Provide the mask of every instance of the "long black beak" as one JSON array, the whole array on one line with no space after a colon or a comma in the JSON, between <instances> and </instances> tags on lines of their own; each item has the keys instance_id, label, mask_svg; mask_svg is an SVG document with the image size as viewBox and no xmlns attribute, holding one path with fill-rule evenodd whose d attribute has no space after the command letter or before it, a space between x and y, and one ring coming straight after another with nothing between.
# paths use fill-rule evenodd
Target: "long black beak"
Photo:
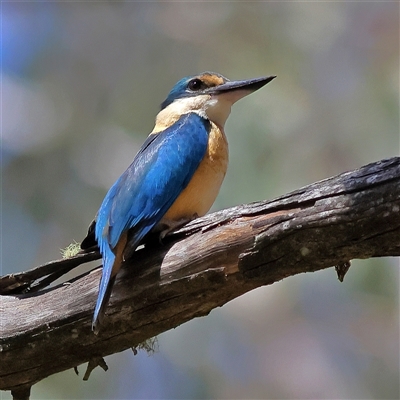
<instances>
[{"instance_id":1,"label":"long black beak","mask_svg":"<svg viewBox=\"0 0 400 400\"><path fill-rule=\"evenodd\" d=\"M217 95L223 93L230 92L238 90L242 90L246 91L253 92L259 89L264 86L275 78L277 76L271 76L267 77L263 77L255 78L247 80L235 81L229 81L218 86L207 89L206 92Z\"/></svg>"}]
</instances>

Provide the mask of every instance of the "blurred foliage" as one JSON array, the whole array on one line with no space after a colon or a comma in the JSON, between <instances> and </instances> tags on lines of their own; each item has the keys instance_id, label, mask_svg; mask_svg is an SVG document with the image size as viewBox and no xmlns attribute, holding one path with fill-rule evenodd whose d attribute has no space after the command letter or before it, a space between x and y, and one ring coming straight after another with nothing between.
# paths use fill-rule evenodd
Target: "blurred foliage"
<instances>
[{"instance_id":1,"label":"blurred foliage","mask_svg":"<svg viewBox=\"0 0 400 400\"><path fill-rule=\"evenodd\" d=\"M211 69L235 80L276 73L278 78L258 92L236 104L225 128L230 142L230 167L214 209L277 196L306 184L399 153L399 2L115 2L2 2L2 252L2 274L21 271L61 256L59 251L74 240L81 241L108 188L129 163L151 128L159 105L179 78ZM33 388L32 399L225 398L399 398L399 354L398 259L355 261L343 284L337 283L334 270L290 278L280 283L249 293L204 317L159 336L159 351L150 358L142 351L136 357L129 351L106 358L110 371L95 370L88 382L83 382L71 370L48 378Z\"/></svg>"}]
</instances>

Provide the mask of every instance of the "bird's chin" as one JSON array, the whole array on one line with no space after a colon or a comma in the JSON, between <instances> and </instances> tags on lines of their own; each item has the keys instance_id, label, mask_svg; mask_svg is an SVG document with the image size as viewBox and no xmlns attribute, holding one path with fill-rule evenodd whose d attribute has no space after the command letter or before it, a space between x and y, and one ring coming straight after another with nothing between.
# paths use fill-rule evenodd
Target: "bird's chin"
<instances>
[{"instance_id":1,"label":"bird's chin","mask_svg":"<svg viewBox=\"0 0 400 400\"><path fill-rule=\"evenodd\" d=\"M233 103L227 98L220 96L212 96L210 100L207 102L206 113L207 117L213 122L220 127L223 128L228 117L231 111L231 107Z\"/></svg>"}]
</instances>

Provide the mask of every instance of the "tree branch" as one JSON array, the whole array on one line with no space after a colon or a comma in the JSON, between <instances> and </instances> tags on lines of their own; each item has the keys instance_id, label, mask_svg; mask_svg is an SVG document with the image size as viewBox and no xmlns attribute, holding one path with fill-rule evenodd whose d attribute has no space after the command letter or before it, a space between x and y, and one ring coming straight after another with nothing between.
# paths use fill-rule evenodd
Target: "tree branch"
<instances>
[{"instance_id":1,"label":"tree branch","mask_svg":"<svg viewBox=\"0 0 400 400\"><path fill-rule=\"evenodd\" d=\"M302 272L310 272L345 263L351 259L400 255L400 158L393 158L368 165L359 169L308 186L274 200L244 205L214 213L194 221L168 237L165 245L151 244L135 252L134 257L126 262L117 279L106 314L105 324L98 337L93 334L90 327L100 276L99 268L70 283L33 293L2 296L0 306L2 317L0 347L0 389L29 393L26 388L50 375L89 361L91 366L102 365L102 357L131 348L150 338L196 317L206 315L213 309L250 290ZM20 275L14 288L29 286L32 280ZM6 282L1 288L7 292ZM4 282L12 280L9 276Z\"/></svg>"}]
</instances>

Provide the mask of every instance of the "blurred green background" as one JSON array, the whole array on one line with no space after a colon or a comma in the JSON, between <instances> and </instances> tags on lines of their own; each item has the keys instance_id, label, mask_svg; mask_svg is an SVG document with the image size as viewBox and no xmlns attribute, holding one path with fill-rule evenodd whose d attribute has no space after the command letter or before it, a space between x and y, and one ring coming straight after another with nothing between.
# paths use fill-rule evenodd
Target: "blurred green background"
<instances>
[{"instance_id":1,"label":"blurred green background","mask_svg":"<svg viewBox=\"0 0 400 400\"><path fill-rule=\"evenodd\" d=\"M60 250L74 240L81 241L108 188L127 166L151 129L160 104L178 78L207 70L216 71L234 80L276 74L278 78L261 90L236 104L225 128L230 142L230 168L213 210L253 201L271 198L316 181L399 153L399 2L98 2L38 2L2 3L2 162L2 274L21 271L60 257ZM290 278L247 294L208 315L159 336L158 352L150 357L141 351L136 357L129 351L106 358L110 371L94 370L88 383L81 381L85 366L80 366L80 378L71 370L52 376L33 387L32 399L194 399L213 398L240 399L293 398L399 399L399 259L355 260L343 284L339 283L333 269ZM10 399L9 393L1 393L1 399Z\"/></svg>"}]
</instances>

